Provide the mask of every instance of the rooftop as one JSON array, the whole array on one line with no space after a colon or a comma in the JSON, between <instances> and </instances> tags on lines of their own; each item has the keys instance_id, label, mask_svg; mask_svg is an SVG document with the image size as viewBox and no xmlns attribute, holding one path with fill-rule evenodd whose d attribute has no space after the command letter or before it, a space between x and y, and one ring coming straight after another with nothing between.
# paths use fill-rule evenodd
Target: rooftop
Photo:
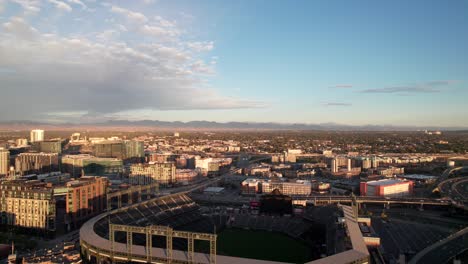
<instances>
[{"instance_id":1,"label":"rooftop","mask_svg":"<svg viewBox=\"0 0 468 264\"><path fill-rule=\"evenodd\" d=\"M397 184L406 182L401 180L387 179L383 179L385 180L371 181L367 182L368 185L377 186L383 186Z\"/></svg>"}]
</instances>

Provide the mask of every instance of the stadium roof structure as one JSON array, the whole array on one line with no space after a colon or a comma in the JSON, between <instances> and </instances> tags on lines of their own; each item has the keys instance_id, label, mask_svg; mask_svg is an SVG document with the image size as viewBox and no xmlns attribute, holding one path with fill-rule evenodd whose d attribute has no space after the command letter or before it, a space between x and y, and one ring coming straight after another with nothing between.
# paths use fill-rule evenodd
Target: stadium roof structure
<instances>
[{"instance_id":1,"label":"stadium roof structure","mask_svg":"<svg viewBox=\"0 0 468 264\"><path fill-rule=\"evenodd\" d=\"M352 249L333 255L320 259L309 262L306 264L334 264L357 263L368 263L369 255L370 255L361 232L356 218L353 212L352 207L341 205L344 215L345 223L347 232L352 244Z\"/></svg>"}]
</instances>

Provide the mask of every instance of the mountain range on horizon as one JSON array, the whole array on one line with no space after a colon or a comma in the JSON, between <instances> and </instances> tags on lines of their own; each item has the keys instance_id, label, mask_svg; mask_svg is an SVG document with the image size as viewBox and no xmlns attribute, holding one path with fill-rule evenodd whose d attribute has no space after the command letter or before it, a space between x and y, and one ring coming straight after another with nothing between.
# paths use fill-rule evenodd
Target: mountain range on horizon
<instances>
[{"instance_id":1,"label":"mountain range on horizon","mask_svg":"<svg viewBox=\"0 0 468 264\"><path fill-rule=\"evenodd\" d=\"M347 131L409 131L434 130L449 131L468 130L467 127L422 126L381 125L351 125L332 123L307 124L305 123L286 123L264 122L226 122L204 121L187 121L189 122L175 121L143 120L136 121L122 120L110 120L102 122L86 123L53 123L24 120L14 120L10 121L0 121L0 129L10 129L14 130L21 129L28 129L42 126L51 129L67 129L83 127L90 128L94 127L99 128L121 128L119 129L129 128L156 129L168 129L217 130L231 129L244 130L294 130Z\"/></svg>"}]
</instances>

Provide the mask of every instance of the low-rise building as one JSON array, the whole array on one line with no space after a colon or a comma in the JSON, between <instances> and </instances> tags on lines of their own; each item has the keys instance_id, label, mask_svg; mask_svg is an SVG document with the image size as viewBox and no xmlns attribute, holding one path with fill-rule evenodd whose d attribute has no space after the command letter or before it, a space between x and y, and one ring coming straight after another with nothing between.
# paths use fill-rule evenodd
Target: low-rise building
<instances>
[{"instance_id":1,"label":"low-rise building","mask_svg":"<svg viewBox=\"0 0 468 264\"><path fill-rule=\"evenodd\" d=\"M287 195L310 195L311 191L311 183L308 181L286 182L280 182L266 181L261 184L262 193L271 193L273 190L278 189L282 194Z\"/></svg>"},{"instance_id":2,"label":"low-rise building","mask_svg":"<svg viewBox=\"0 0 468 264\"><path fill-rule=\"evenodd\" d=\"M407 196L413 193L413 187L414 185L412 181L399 180L393 179L386 179L382 180L363 182L360 183L360 191L362 196L370 196L391 197L402 197Z\"/></svg>"}]
</instances>

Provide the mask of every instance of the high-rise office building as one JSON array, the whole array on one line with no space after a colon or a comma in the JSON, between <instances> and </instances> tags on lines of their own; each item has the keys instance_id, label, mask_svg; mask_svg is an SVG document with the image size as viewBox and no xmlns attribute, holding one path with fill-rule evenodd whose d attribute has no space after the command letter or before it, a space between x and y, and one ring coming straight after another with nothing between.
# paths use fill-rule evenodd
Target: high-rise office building
<instances>
[{"instance_id":1,"label":"high-rise office building","mask_svg":"<svg viewBox=\"0 0 468 264\"><path fill-rule=\"evenodd\" d=\"M331 172L334 173L338 172L338 163L336 159L332 159L331 162Z\"/></svg>"},{"instance_id":2,"label":"high-rise office building","mask_svg":"<svg viewBox=\"0 0 468 264\"><path fill-rule=\"evenodd\" d=\"M347 170L350 171L352 170L352 160L348 158L347 161Z\"/></svg>"},{"instance_id":3,"label":"high-rise office building","mask_svg":"<svg viewBox=\"0 0 468 264\"><path fill-rule=\"evenodd\" d=\"M30 142L34 142L43 141L44 139L44 130L38 129L33 129L35 130L31 130L30 135Z\"/></svg>"},{"instance_id":4,"label":"high-rise office building","mask_svg":"<svg viewBox=\"0 0 468 264\"><path fill-rule=\"evenodd\" d=\"M110 140L108 141L104 141L97 143L94 144L94 154L96 157L107 158L113 158L124 159L126 150L125 146L123 142L118 140Z\"/></svg>"},{"instance_id":5,"label":"high-rise office building","mask_svg":"<svg viewBox=\"0 0 468 264\"><path fill-rule=\"evenodd\" d=\"M2 148L0 148L0 177L7 176L10 168L10 154L9 150Z\"/></svg>"},{"instance_id":6,"label":"high-rise office building","mask_svg":"<svg viewBox=\"0 0 468 264\"><path fill-rule=\"evenodd\" d=\"M62 144L61 140L48 140L46 141L37 141L32 143L32 147L35 151L47 153L59 153L59 155L62 151Z\"/></svg>"},{"instance_id":7,"label":"high-rise office building","mask_svg":"<svg viewBox=\"0 0 468 264\"><path fill-rule=\"evenodd\" d=\"M125 152L124 159L129 160L138 161L142 162L145 156L144 149L144 142L140 141L132 140L126 140L125 142L124 140L125 148Z\"/></svg>"},{"instance_id":8,"label":"high-rise office building","mask_svg":"<svg viewBox=\"0 0 468 264\"><path fill-rule=\"evenodd\" d=\"M57 153L20 153L15 159L15 170L21 175L25 175L35 173L46 173L60 170L59 169L59 159Z\"/></svg>"}]
</instances>

